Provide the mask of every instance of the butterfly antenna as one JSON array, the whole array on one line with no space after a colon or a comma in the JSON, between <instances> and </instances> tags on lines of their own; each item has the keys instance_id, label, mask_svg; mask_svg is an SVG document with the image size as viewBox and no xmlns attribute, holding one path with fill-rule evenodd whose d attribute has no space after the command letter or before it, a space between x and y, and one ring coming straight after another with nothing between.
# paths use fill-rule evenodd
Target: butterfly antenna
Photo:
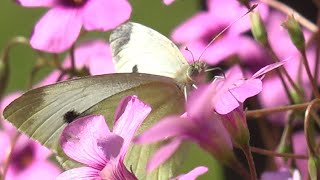
<instances>
[{"instance_id":1,"label":"butterfly antenna","mask_svg":"<svg viewBox=\"0 0 320 180\"><path fill-rule=\"evenodd\" d=\"M258 5L258 3L254 3L256 4L253 4L247 12L234 21L232 22L219 33L212 39L204 49L200 56L199 57L198 61L199 60L200 60L203 55L206 51L217 38L218 38L227 30L234 24L238 21L244 17L249 13L253 11Z\"/></svg>"},{"instance_id":2,"label":"butterfly antenna","mask_svg":"<svg viewBox=\"0 0 320 180\"><path fill-rule=\"evenodd\" d=\"M185 50L189 52L191 54L192 58L192 62L194 63L195 61L194 55L193 55L192 51L189 50L188 47L185 47Z\"/></svg>"}]
</instances>

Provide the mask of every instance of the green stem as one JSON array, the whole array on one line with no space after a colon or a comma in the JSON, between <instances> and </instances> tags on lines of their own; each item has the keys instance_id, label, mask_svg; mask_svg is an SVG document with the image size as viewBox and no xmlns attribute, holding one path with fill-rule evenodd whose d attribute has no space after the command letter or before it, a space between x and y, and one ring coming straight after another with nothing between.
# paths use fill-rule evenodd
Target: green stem
<instances>
[{"instance_id":1,"label":"green stem","mask_svg":"<svg viewBox=\"0 0 320 180\"><path fill-rule=\"evenodd\" d=\"M257 177L256 170L253 158L251 151L251 147L249 145L245 145L241 147L243 152L244 152L245 155L249 166L251 178L251 180L255 180L259 179Z\"/></svg>"},{"instance_id":2,"label":"green stem","mask_svg":"<svg viewBox=\"0 0 320 180\"><path fill-rule=\"evenodd\" d=\"M253 152L259 154L275 157L276 155L276 157L280 157L296 159L308 159L309 157L305 155L294 154L288 153L280 153L272 151L259 148L255 147L252 147L251 145L251 152Z\"/></svg>"},{"instance_id":3,"label":"green stem","mask_svg":"<svg viewBox=\"0 0 320 180\"><path fill-rule=\"evenodd\" d=\"M281 106L269 108L254 110L250 110L246 111L246 116L249 117L260 117L265 115L269 115L270 113L281 112L287 111L290 110L305 110L308 106L310 104L309 102L307 103L298 104L283 106Z\"/></svg>"},{"instance_id":4,"label":"green stem","mask_svg":"<svg viewBox=\"0 0 320 180\"><path fill-rule=\"evenodd\" d=\"M310 105L307 108L305 113L304 124L304 131L306 138L308 149L311 157L312 156L316 156L317 154L314 145L315 144L314 142L312 130L313 132L313 130L311 122L311 117L314 106L317 106L315 105L320 104L320 99L316 99L312 101L311 101Z\"/></svg>"},{"instance_id":5,"label":"green stem","mask_svg":"<svg viewBox=\"0 0 320 180\"><path fill-rule=\"evenodd\" d=\"M303 58L302 57L302 61L304 65L306 71L309 79L311 83L312 87L313 94L314 94L316 98L320 98L320 96L319 92L317 88L317 84L315 78L313 78L310 68L309 64L307 59L306 52L305 50L300 50L300 52Z\"/></svg>"}]
</instances>

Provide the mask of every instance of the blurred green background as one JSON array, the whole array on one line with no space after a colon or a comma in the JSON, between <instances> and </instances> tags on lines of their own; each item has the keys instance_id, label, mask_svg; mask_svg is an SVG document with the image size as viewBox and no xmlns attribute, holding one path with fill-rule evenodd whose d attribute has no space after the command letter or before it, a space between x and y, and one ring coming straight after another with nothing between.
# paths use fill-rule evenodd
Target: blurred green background
<instances>
[{"instance_id":1,"label":"blurred green background","mask_svg":"<svg viewBox=\"0 0 320 180\"><path fill-rule=\"evenodd\" d=\"M132 0L131 2L133 9L131 18L132 20L149 26L167 36L169 36L171 31L179 24L194 14L201 8L200 1L196 0L181 0L176 2L170 6L165 6L161 0ZM16 36L22 36L29 37L36 22L46 11L46 9L36 8L25 8L18 5L13 1L7 0L2 0L0 7L0 49L2 50L11 39ZM6 91L8 93L13 91L24 90L26 89L29 75L35 62L35 52L27 46L23 45L18 45L10 51L10 61L11 71L9 85ZM219 165L210 157L196 147L192 148L193 155L189 157L186 157L186 163L182 165L185 173L199 165L209 166L209 171L198 179L223 179L223 171ZM107 40L109 38L103 33L92 33L91 36L99 36ZM36 79L39 80L50 70L44 70Z\"/></svg>"}]
</instances>

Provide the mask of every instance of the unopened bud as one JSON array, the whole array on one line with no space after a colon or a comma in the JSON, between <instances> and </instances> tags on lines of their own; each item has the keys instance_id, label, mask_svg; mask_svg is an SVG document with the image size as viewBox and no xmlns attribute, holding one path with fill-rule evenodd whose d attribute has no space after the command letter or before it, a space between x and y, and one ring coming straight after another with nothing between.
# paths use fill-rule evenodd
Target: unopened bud
<instances>
[{"instance_id":1,"label":"unopened bud","mask_svg":"<svg viewBox=\"0 0 320 180\"><path fill-rule=\"evenodd\" d=\"M283 23L282 24L283 27L287 29L290 36L291 40L296 47L299 51L304 51L305 49L305 41L303 33L301 29L301 27L299 23L297 22L293 16L289 16L287 20Z\"/></svg>"},{"instance_id":2,"label":"unopened bud","mask_svg":"<svg viewBox=\"0 0 320 180\"><path fill-rule=\"evenodd\" d=\"M257 12L253 12L250 14L251 26L251 30L253 35L256 40L257 41L263 45L266 45L268 42L268 37L266 29L264 24L259 13L259 12L255 11Z\"/></svg>"},{"instance_id":3,"label":"unopened bud","mask_svg":"<svg viewBox=\"0 0 320 180\"><path fill-rule=\"evenodd\" d=\"M245 113L243 110L242 106L240 106L229 113L224 115L219 115L219 117L225 127L231 136L231 138L233 142L236 146L241 147L249 144L249 137L250 139L249 131L247 125Z\"/></svg>"},{"instance_id":4,"label":"unopened bud","mask_svg":"<svg viewBox=\"0 0 320 180\"><path fill-rule=\"evenodd\" d=\"M316 156L310 156L308 160L308 165L309 175L311 179L312 180L318 180L316 179L320 178L320 157Z\"/></svg>"}]
</instances>

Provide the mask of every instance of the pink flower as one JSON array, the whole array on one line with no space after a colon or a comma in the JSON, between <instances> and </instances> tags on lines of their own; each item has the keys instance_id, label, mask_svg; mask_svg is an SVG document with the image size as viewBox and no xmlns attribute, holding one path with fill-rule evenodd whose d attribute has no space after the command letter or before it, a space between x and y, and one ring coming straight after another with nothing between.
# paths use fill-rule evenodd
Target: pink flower
<instances>
[{"instance_id":1,"label":"pink flower","mask_svg":"<svg viewBox=\"0 0 320 180\"><path fill-rule=\"evenodd\" d=\"M34 29L30 42L33 48L49 52L56 53L62 52L70 48L72 44L74 44L80 33L82 25L85 30L89 31L93 30L106 31L114 28L128 19L131 13L131 7L127 0L17 0L22 6L31 7L49 7L50 9L37 23Z\"/></svg>"},{"instance_id":2,"label":"pink flower","mask_svg":"<svg viewBox=\"0 0 320 180\"><path fill-rule=\"evenodd\" d=\"M14 147L13 147L11 159L10 159L5 179L10 180L20 180L27 179L25 180L42 179L45 177L48 179L53 179L61 172L58 166L52 162L51 163L48 159L51 153L48 149L42 146L38 143L29 139L26 135L20 134ZM12 125L5 121L0 118L0 126L4 129L0 129L0 172L5 164L9 154L11 148L11 144L14 138L17 134L17 130ZM0 109L1 115L4 108L12 101L20 95L20 93L15 93L8 96L6 96L0 104Z\"/></svg>"},{"instance_id":3,"label":"pink flower","mask_svg":"<svg viewBox=\"0 0 320 180\"><path fill-rule=\"evenodd\" d=\"M233 0L208 0L207 3L208 11L201 11L175 29L172 34L172 38L175 42L187 47L192 51L196 58L198 58L210 41L227 26L245 13L247 9L237 1ZM209 47L201 58L201 59L210 64L216 64L229 57L232 55L239 55L241 59L246 59L246 61L253 60L257 60L254 62L263 62L265 55L262 48L251 38L244 35L243 33L250 30L250 24L249 17L245 17L241 20L232 26L216 41ZM264 19L268 13L268 7L260 2L258 8L260 11ZM182 50L182 51L187 59L192 60L190 53ZM226 10L228 13L227 17L225 14Z\"/></svg>"},{"instance_id":4,"label":"pink flower","mask_svg":"<svg viewBox=\"0 0 320 180\"><path fill-rule=\"evenodd\" d=\"M81 118L69 124L63 131L60 141L61 146L65 153L71 158L81 163L86 165L86 167L81 167L69 170L58 176L58 179L77 179L86 178L109 179L137 179L134 174L125 167L123 161L133 136L140 125L150 112L151 108L142 102L135 96L130 96L123 99L120 103L116 112L113 131L111 132L103 116L99 115L93 115Z\"/></svg>"},{"instance_id":5,"label":"pink flower","mask_svg":"<svg viewBox=\"0 0 320 180\"><path fill-rule=\"evenodd\" d=\"M195 168L189 172L185 174L182 174L170 180L194 180L199 176L207 172L208 170L208 168L203 166L200 166Z\"/></svg>"},{"instance_id":6,"label":"pink flower","mask_svg":"<svg viewBox=\"0 0 320 180\"><path fill-rule=\"evenodd\" d=\"M205 104L209 103L209 104L217 113L222 114L226 114L237 108L242 103L248 98L256 95L262 91L262 85L261 76L275 68L279 67L285 63L283 60L282 62L271 64L261 69L257 72L249 79L245 79L239 67L237 66L232 67L226 74L224 78L216 78L212 83L205 87L201 91L198 91L199 94L195 104Z\"/></svg>"},{"instance_id":7,"label":"pink flower","mask_svg":"<svg viewBox=\"0 0 320 180\"><path fill-rule=\"evenodd\" d=\"M139 144L144 144L158 142L156 141L171 140L166 144L164 145L152 156L147 165L147 171L152 171L167 160L178 148L182 142L187 140L195 142L202 148L208 152L214 157L228 165L235 159L232 149L232 143L228 133L221 122L221 121L215 119L208 106L202 106L196 109L197 113L189 113L197 105L190 102L187 106L187 114L180 116L170 116L166 117L146 131L137 137L136 136L135 142Z\"/></svg>"},{"instance_id":8,"label":"pink flower","mask_svg":"<svg viewBox=\"0 0 320 180\"><path fill-rule=\"evenodd\" d=\"M264 172L261 176L261 180L301 180L301 178L299 172L296 170L292 171L294 172L292 173L287 169L282 169L278 171L274 171Z\"/></svg>"},{"instance_id":9,"label":"pink flower","mask_svg":"<svg viewBox=\"0 0 320 180\"><path fill-rule=\"evenodd\" d=\"M75 66L77 70L83 69L87 69L91 75L107 74L115 72L115 68L113 64L112 59L111 50L109 44L102 40L92 40L83 43L75 49ZM61 73L57 70L55 70L43 80L40 82L40 86L46 85L54 83L58 80ZM62 66L65 68L71 68L71 61L70 56L67 56L64 61ZM60 80L66 80L68 76L63 76Z\"/></svg>"},{"instance_id":10,"label":"pink flower","mask_svg":"<svg viewBox=\"0 0 320 180\"><path fill-rule=\"evenodd\" d=\"M167 5L173 4L172 3L176 0L163 0L163 2Z\"/></svg>"},{"instance_id":11,"label":"pink flower","mask_svg":"<svg viewBox=\"0 0 320 180\"><path fill-rule=\"evenodd\" d=\"M285 64L284 67L287 71L291 78L295 81L299 88L303 90L305 95L305 99L309 99L311 96L311 85L304 68L301 63L301 57L298 51L291 41L289 36L286 30L281 25L286 19L285 15L277 11L273 11L270 15L266 22L266 26L268 31L268 35L270 43L276 53L281 60L290 56L292 57L289 63ZM259 99L263 107L269 108L289 104L289 100L288 99L284 88L278 76L272 76L265 79L264 84L266 88L263 90L259 96ZM268 117L272 122L280 124L284 124L285 120L285 113L273 113ZM307 49L307 55L311 69L314 69L315 65L315 47L311 47ZM289 91L297 97L297 96L292 87L289 85ZM307 40L311 33L305 30L304 31L305 36ZM305 100L300 98L296 98L296 103L302 102ZM317 80L320 85L320 76Z\"/></svg>"}]
</instances>

